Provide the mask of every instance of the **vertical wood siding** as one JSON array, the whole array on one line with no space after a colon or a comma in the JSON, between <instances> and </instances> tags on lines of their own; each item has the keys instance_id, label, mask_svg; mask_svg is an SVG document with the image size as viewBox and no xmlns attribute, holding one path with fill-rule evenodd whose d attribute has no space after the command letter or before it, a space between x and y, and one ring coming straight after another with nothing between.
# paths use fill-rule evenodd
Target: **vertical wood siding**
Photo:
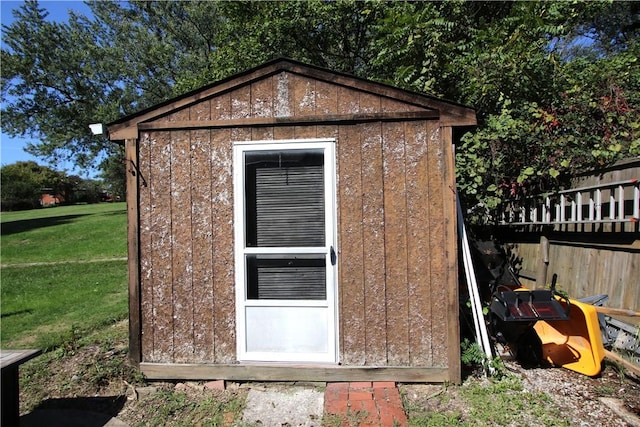
<instances>
[{"instance_id":1,"label":"vertical wood siding","mask_svg":"<svg viewBox=\"0 0 640 427\"><path fill-rule=\"evenodd\" d=\"M149 133L142 133L138 145L138 164L139 224L140 302L141 318L141 360L152 360L154 345L153 333L154 329L153 308L154 301L153 296L153 275L151 245L151 194L150 190L151 170L151 141Z\"/></svg>"},{"instance_id":2,"label":"vertical wood siding","mask_svg":"<svg viewBox=\"0 0 640 427\"><path fill-rule=\"evenodd\" d=\"M457 223L456 216L452 214L456 209L457 204L454 142L453 137L453 127L444 125L441 129L440 139L443 150L444 180L442 193L444 210L444 247L446 263L446 290L447 296L445 306L446 337L448 344L448 351L447 355L449 378L459 382L461 378L461 350L458 344L460 338L460 325L458 315L459 308L458 271L458 260L456 256L458 252L457 235Z\"/></svg>"},{"instance_id":3,"label":"vertical wood siding","mask_svg":"<svg viewBox=\"0 0 640 427\"><path fill-rule=\"evenodd\" d=\"M407 311L415 313L417 317L408 317L409 329L407 346L413 359L418 363L432 364L431 350L433 345L432 329L434 329L432 319L438 319L433 312L432 306L439 305L432 295L431 280L432 271L431 267L432 247L430 240L430 227L433 215L439 216L432 204L434 195L429 193L430 173L434 175L431 179L438 181L438 175L429 170L428 158L429 150L427 146L426 131L426 126L422 123L422 129L415 127L419 124L406 124L403 131L406 135L407 144L406 149L406 181L407 193L406 198L407 214L407 269L408 287L403 296L407 297ZM434 328L441 327L444 319L440 318ZM442 237L436 237L436 246Z\"/></svg>"},{"instance_id":4,"label":"vertical wood siding","mask_svg":"<svg viewBox=\"0 0 640 427\"><path fill-rule=\"evenodd\" d=\"M213 130L212 135L212 197L213 203L212 240L212 250L214 262L214 306L213 310L215 355L214 362L219 363L230 363L235 361L235 292L234 269L233 224L232 148L228 143L232 133L228 130Z\"/></svg>"},{"instance_id":5,"label":"vertical wood siding","mask_svg":"<svg viewBox=\"0 0 640 427\"><path fill-rule=\"evenodd\" d=\"M174 353L175 362L186 362L191 358L194 352L193 346L194 336L194 308L193 273L194 262L192 247L193 240L192 231L192 209L191 184L190 132L171 132L172 138L171 179L170 191L171 199L172 273L173 293Z\"/></svg>"},{"instance_id":6,"label":"vertical wood siding","mask_svg":"<svg viewBox=\"0 0 640 427\"><path fill-rule=\"evenodd\" d=\"M408 366L410 354L410 294L418 303L425 298L416 293L410 282L408 268L410 260L409 245L410 237L407 232L420 233L424 227L411 230L411 226L408 222L408 203L416 202L421 198L419 193L413 194L409 193L407 183L413 184L415 177L410 175L412 163L407 157L409 144L405 142L404 123L385 123L382 127L383 156L384 160L383 170L384 194L384 228L386 271L386 285L385 289L387 321L387 352L390 365ZM421 211L427 211L425 206Z\"/></svg>"},{"instance_id":7,"label":"vertical wood siding","mask_svg":"<svg viewBox=\"0 0 640 427\"><path fill-rule=\"evenodd\" d=\"M448 336L451 287L458 287L450 266L455 266L455 235L447 231L447 219L456 214L443 192L447 190L446 152L438 120L405 122L378 122L348 125L304 125L142 132L139 143L140 171L149 186L140 185L140 238L142 358L148 362L234 363L236 355L232 159L233 141L308 138L336 138L337 161L339 338L340 360L344 365L360 365L446 367L451 346L459 345ZM250 117L291 116L416 111L421 108L345 87L288 73L280 73L174 112L160 120L167 121L240 119Z\"/></svg>"},{"instance_id":8,"label":"vertical wood siding","mask_svg":"<svg viewBox=\"0 0 640 427\"><path fill-rule=\"evenodd\" d=\"M430 208L428 246L429 244L430 277L431 317L445 320L431 329L433 365L438 366L446 366L447 360L447 346L441 344L446 342L447 299L448 293L446 265L446 250L445 219L447 215L444 205L444 190L449 191L448 187L444 185L444 158L443 147L441 143L441 128L434 126L427 126L426 133L428 151L427 155L428 159L427 165L429 173L428 184L429 204ZM433 171L440 171L435 175Z\"/></svg>"},{"instance_id":9,"label":"vertical wood siding","mask_svg":"<svg viewBox=\"0 0 640 427\"><path fill-rule=\"evenodd\" d=\"M358 129L354 126L344 126L339 129L339 143L337 148L340 179L338 210L342 213L338 232L339 238L339 268L340 276L338 281L340 301L339 315L340 319L341 357L343 363L347 365L364 365L366 360L365 330L366 324L365 314L367 310L365 305L364 260L363 222L362 213L363 204L362 175L362 155Z\"/></svg>"},{"instance_id":10,"label":"vertical wood siding","mask_svg":"<svg viewBox=\"0 0 640 427\"><path fill-rule=\"evenodd\" d=\"M173 314L173 283L172 266L173 250L171 230L171 155L170 132L153 132L150 139L152 168L150 172L150 198L151 206L150 217L151 223L150 227L151 241L150 253L152 278L151 284L153 301L152 312L154 345L152 354L153 360L174 361L173 346L174 333Z\"/></svg>"},{"instance_id":11,"label":"vertical wood siding","mask_svg":"<svg viewBox=\"0 0 640 427\"><path fill-rule=\"evenodd\" d=\"M192 152L190 188L192 200L191 210L192 244L192 262L193 332L193 354L191 358L205 362L214 362L214 330L213 315L214 311L213 272L213 253L212 246L214 230L213 226L211 136L211 132L207 130L191 131L190 139Z\"/></svg>"},{"instance_id":12,"label":"vertical wood siding","mask_svg":"<svg viewBox=\"0 0 640 427\"><path fill-rule=\"evenodd\" d=\"M386 365L387 358L386 343L385 270L385 240L384 201L383 192L384 186L382 169L383 165L382 140L380 132L380 123L370 123L359 126L361 154L363 160L361 169L362 179L362 216L363 236L363 281L365 312L365 346L366 352L365 363L372 365ZM343 301L344 306L348 306L349 301Z\"/></svg>"}]
</instances>

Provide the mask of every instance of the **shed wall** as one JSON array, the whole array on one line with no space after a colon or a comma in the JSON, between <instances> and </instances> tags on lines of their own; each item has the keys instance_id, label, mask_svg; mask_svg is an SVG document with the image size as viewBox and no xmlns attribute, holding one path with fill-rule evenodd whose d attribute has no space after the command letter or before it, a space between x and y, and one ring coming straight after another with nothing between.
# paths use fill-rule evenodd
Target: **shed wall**
<instances>
[{"instance_id":1,"label":"shed wall","mask_svg":"<svg viewBox=\"0 0 640 427\"><path fill-rule=\"evenodd\" d=\"M447 225L454 218L453 173L446 156L452 156L450 141L443 138L438 120L301 125L142 131L139 140L140 265L142 344L142 361L162 363L234 363L236 358L232 157L233 141L311 138L336 138L337 165L339 334L340 360L344 365L447 367L451 347L459 344L451 341L450 307L451 289L457 286L450 256L455 258L455 235ZM168 122L227 120L255 117L285 117L399 111L417 111L421 108L387 98L289 73L280 73L174 112L160 120Z\"/></svg>"}]
</instances>

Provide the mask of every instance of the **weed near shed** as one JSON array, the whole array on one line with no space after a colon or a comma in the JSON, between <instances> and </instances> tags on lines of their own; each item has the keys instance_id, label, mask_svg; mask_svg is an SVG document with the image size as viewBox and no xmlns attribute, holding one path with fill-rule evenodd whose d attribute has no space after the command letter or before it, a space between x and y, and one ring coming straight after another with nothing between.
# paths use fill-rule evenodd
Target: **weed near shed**
<instances>
[{"instance_id":1,"label":"weed near shed","mask_svg":"<svg viewBox=\"0 0 640 427\"><path fill-rule=\"evenodd\" d=\"M524 390L521 379L514 375L507 375L498 379L469 377L460 386L414 385L405 385L401 386L404 407L407 414L410 426L470 426L523 425L550 425L557 426L570 425L570 423L557 408L550 404L550 398L543 393L531 392Z\"/></svg>"}]
</instances>

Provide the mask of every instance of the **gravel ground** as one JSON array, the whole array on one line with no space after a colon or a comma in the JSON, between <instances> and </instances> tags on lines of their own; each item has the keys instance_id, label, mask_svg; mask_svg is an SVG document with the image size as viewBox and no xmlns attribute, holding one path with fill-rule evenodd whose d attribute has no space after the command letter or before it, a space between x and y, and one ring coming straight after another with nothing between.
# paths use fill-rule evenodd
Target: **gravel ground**
<instances>
[{"instance_id":1,"label":"gravel ground","mask_svg":"<svg viewBox=\"0 0 640 427\"><path fill-rule=\"evenodd\" d=\"M471 376L465 379L461 387L444 387L439 385L419 384L406 384L401 386L409 412L414 411L412 419L416 420L416 413L438 414L449 421L442 424L416 422L415 425L454 425L458 424L477 425L559 425L582 426L627 426L640 427L640 380L623 375L615 366L606 363L600 377L592 378L561 368L539 368L525 369L515 362L507 361L505 365L515 382L522 385L522 390L518 392L522 397L526 393L537 397L530 399L515 397L513 406L503 409L514 413L503 418L494 417L493 421L474 418L477 411L481 411L465 391L475 386L486 389L495 385L495 380ZM500 406L505 399L503 395L496 394L492 403L490 398L488 405Z\"/></svg>"},{"instance_id":2,"label":"gravel ground","mask_svg":"<svg viewBox=\"0 0 640 427\"><path fill-rule=\"evenodd\" d=\"M554 405L558 407L577 426L621 426L634 425L618 411L604 403L602 399L607 397L617 399L625 410L636 417L636 426L640 427L640 383L630 378L624 378L611 365L607 365L601 376L597 378L591 378L560 368L540 368L525 370L516 365L512 365L513 369L522 377L525 389L529 391L543 392L550 396Z\"/></svg>"}]
</instances>

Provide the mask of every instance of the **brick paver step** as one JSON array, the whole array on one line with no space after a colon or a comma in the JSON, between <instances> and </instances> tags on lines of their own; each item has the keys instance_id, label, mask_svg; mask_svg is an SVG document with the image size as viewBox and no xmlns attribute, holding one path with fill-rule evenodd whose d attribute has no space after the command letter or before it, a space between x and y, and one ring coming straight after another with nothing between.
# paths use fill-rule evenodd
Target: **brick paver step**
<instances>
[{"instance_id":1,"label":"brick paver step","mask_svg":"<svg viewBox=\"0 0 640 427\"><path fill-rule=\"evenodd\" d=\"M324 411L327 415L340 417L343 427L364 427L373 426L378 427L407 426L408 422L402 404L399 392L394 382L344 382L342 383L328 383L326 388L325 395Z\"/></svg>"}]
</instances>

